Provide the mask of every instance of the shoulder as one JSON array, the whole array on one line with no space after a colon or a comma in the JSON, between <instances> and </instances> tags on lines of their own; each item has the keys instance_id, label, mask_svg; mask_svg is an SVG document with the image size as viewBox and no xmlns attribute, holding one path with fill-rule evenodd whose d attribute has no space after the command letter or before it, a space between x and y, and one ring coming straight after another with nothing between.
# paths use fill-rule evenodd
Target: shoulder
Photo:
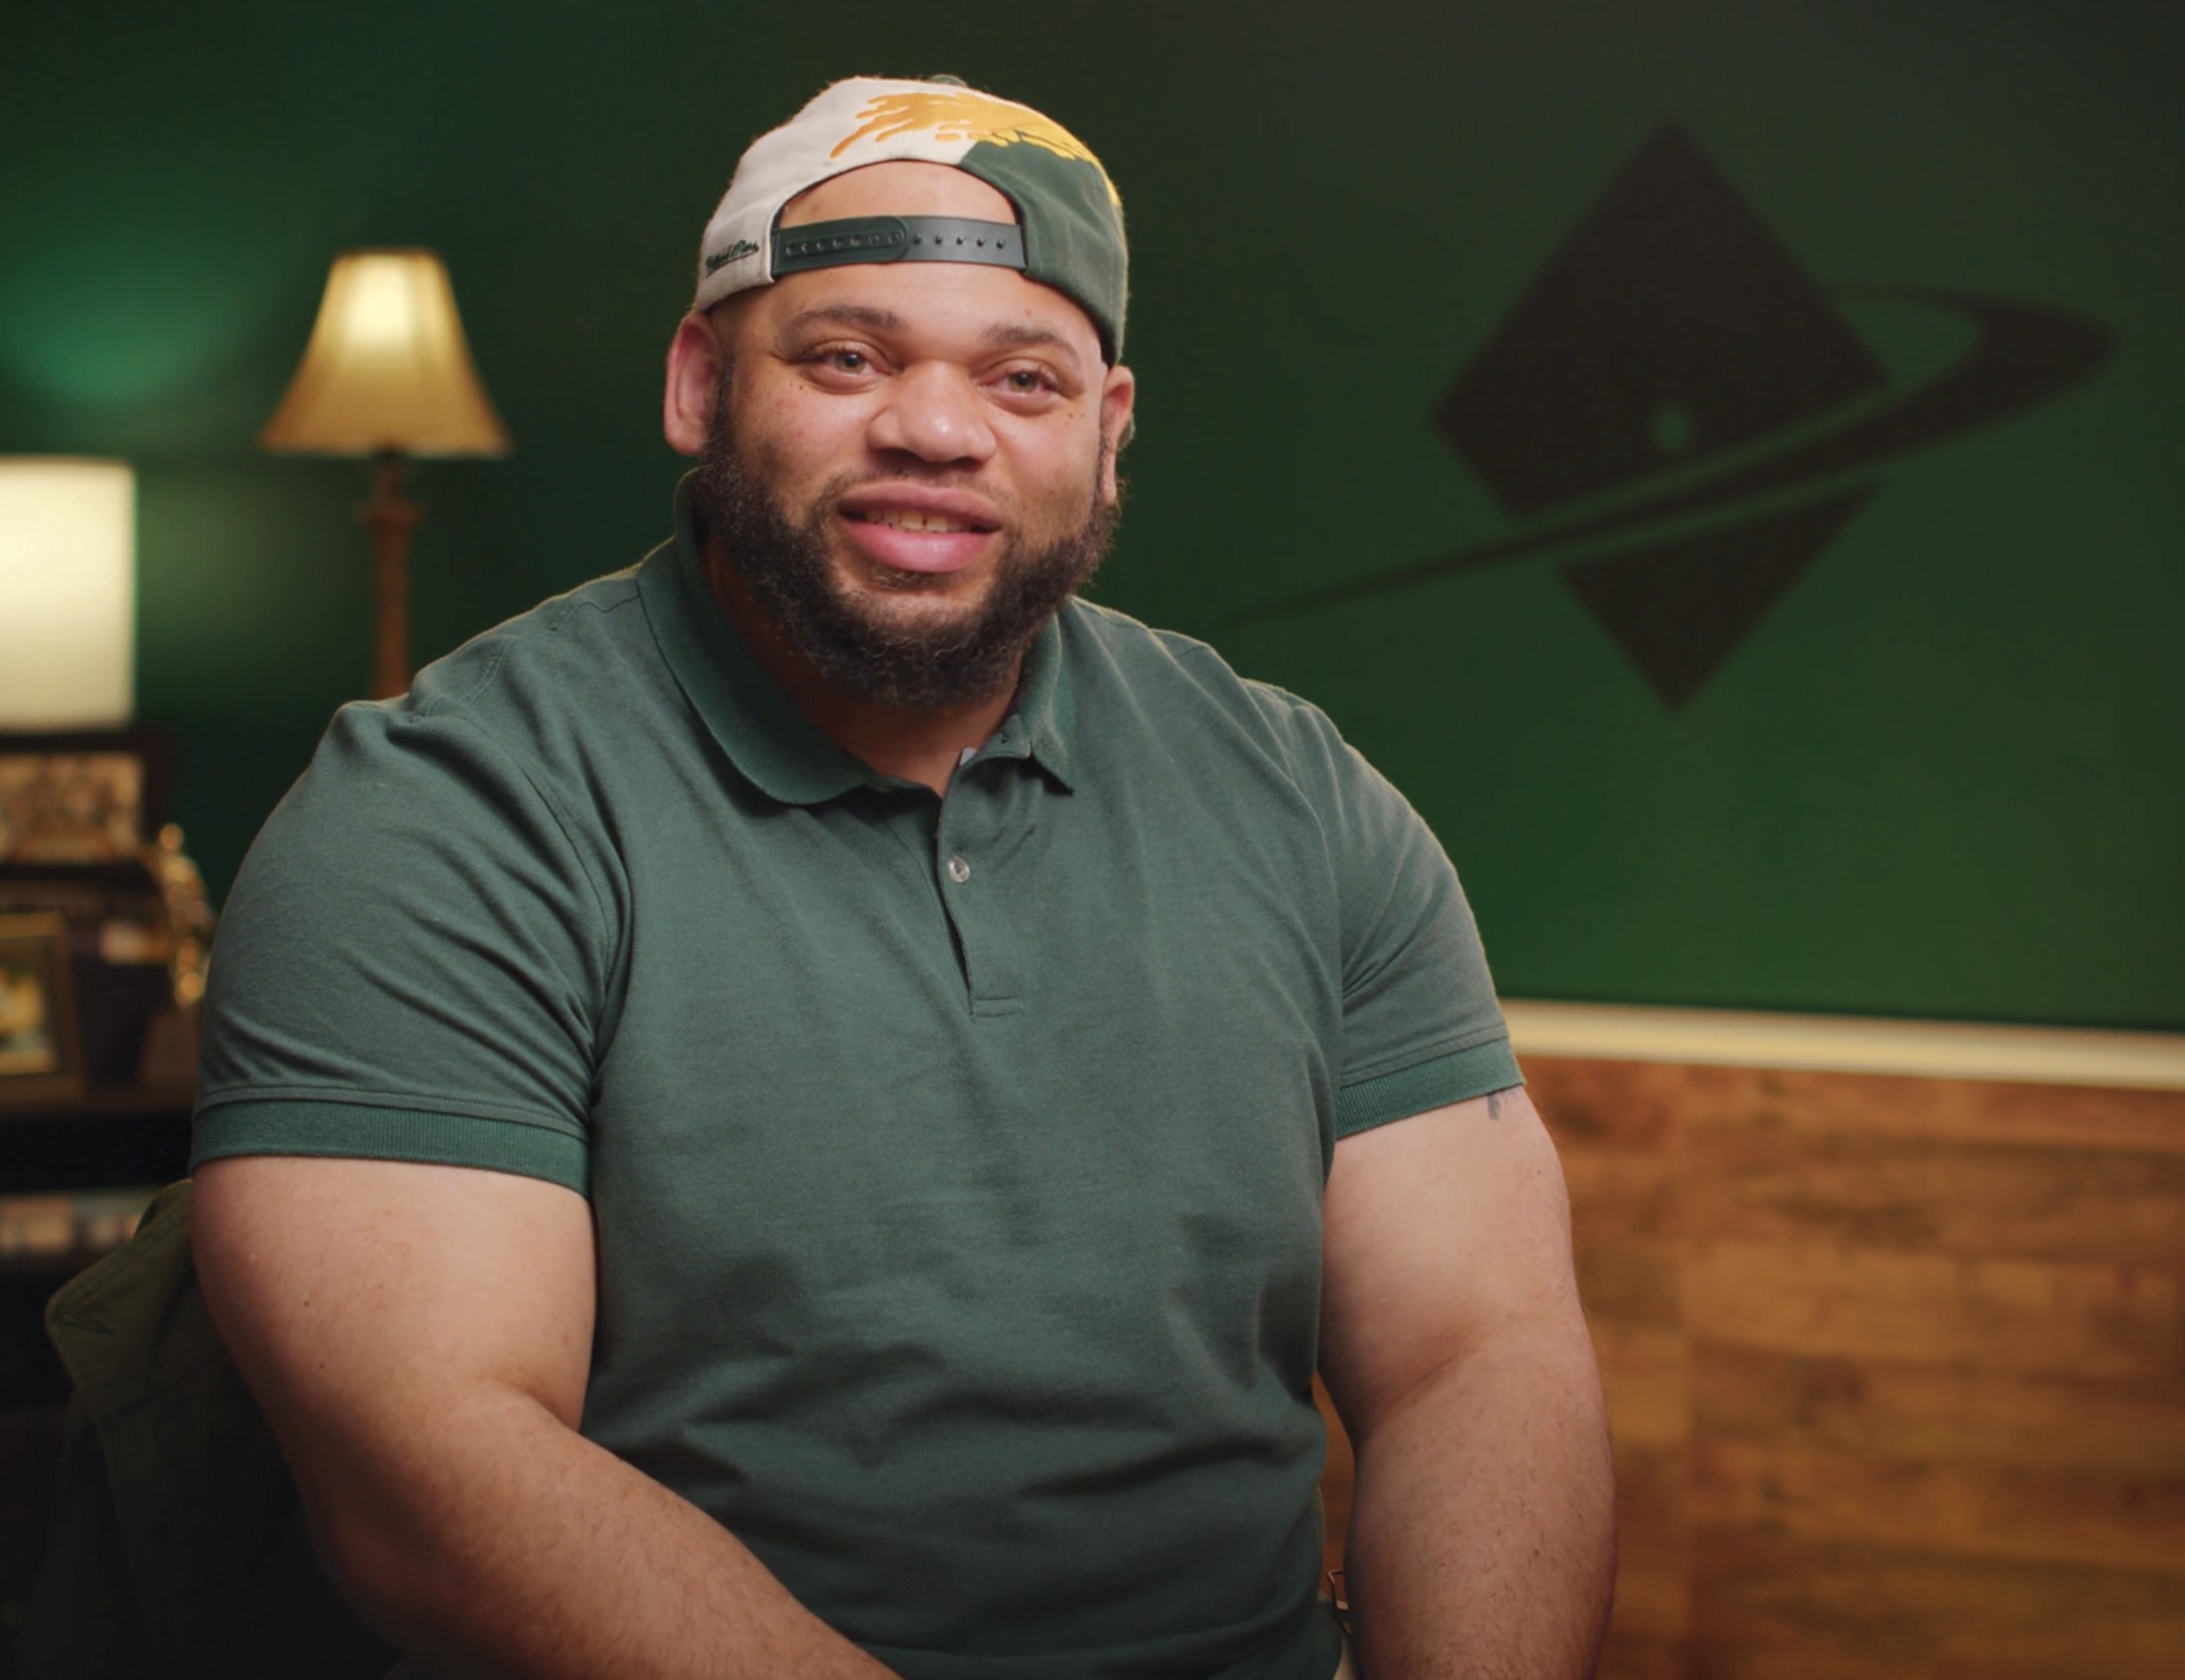
<instances>
[{"instance_id":1,"label":"shoulder","mask_svg":"<svg viewBox=\"0 0 2185 1680\"><path fill-rule=\"evenodd\" d=\"M486 630L420 670L404 697L343 707L330 727L306 779L342 781L382 776L404 762L491 764L502 775L530 782L551 803L559 792L574 796L588 778L588 767L611 755L634 713L661 699L662 679L633 567L588 582Z\"/></svg>"},{"instance_id":2,"label":"shoulder","mask_svg":"<svg viewBox=\"0 0 2185 1680\"><path fill-rule=\"evenodd\" d=\"M1064 608L1063 629L1071 643L1074 668L1085 676L1094 704L1126 697L1179 734L1196 727L1248 741L1299 771L1323 773L1334 751L1349 752L1334 723L1318 705L1276 685L1240 674L1213 645L1182 633L1155 628L1115 609L1075 598Z\"/></svg>"},{"instance_id":3,"label":"shoulder","mask_svg":"<svg viewBox=\"0 0 2185 1680\"><path fill-rule=\"evenodd\" d=\"M548 599L475 637L422 669L393 714L411 722L463 719L489 731L517 731L537 722L540 709L589 714L604 697L624 690L652 647L638 581L638 567L628 567Z\"/></svg>"},{"instance_id":4,"label":"shoulder","mask_svg":"<svg viewBox=\"0 0 2185 1680\"><path fill-rule=\"evenodd\" d=\"M1078 726L1086 737L1128 732L1133 750L1169 759L1208 799L1249 802L1256 798L1310 814L1334 852L1356 863L1362 881L1403 853L1440 854L1424 821L1398 788L1347 740L1323 708L1279 686L1239 674L1215 648L1188 636L1152 628L1112 609L1073 601L1065 627L1085 653L1072 664L1090 695L1079 705Z\"/></svg>"},{"instance_id":5,"label":"shoulder","mask_svg":"<svg viewBox=\"0 0 2185 1680\"><path fill-rule=\"evenodd\" d=\"M330 723L307 769L266 822L247 863L243 885L261 886L277 876L374 878L417 865L419 857L456 852L474 859L577 859L576 877L598 888L613 866L595 818L595 767L613 756L617 730L648 683L645 654L649 645L633 569L598 578L490 629L424 668L402 698L345 705Z\"/></svg>"}]
</instances>

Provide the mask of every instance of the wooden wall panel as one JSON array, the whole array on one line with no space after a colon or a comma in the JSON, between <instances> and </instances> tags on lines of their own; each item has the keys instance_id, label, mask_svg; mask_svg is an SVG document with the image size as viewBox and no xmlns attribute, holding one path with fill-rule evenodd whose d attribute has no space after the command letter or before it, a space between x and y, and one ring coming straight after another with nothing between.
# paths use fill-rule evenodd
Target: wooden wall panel
<instances>
[{"instance_id":1,"label":"wooden wall panel","mask_svg":"<svg viewBox=\"0 0 2185 1680\"><path fill-rule=\"evenodd\" d=\"M1600 1322L1680 1332L1684 1324L1685 1265L1681 1245L1673 1240L1597 1238L1587 1233L1577 1235L1574 1246L1578 1283L1589 1313Z\"/></svg>"},{"instance_id":2,"label":"wooden wall panel","mask_svg":"<svg viewBox=\"0 0 2185 1680\"><path fill-rule=\"evenodd\" d=\"M1692 1348L1680 1326L1663 1329L1641 1324L1624 1324L1595 1314L1592 1320L1593 1336L1616 1441L1622 1445L1680 1446L1690 1437L1692 1426L1691 1374Z\"/></svg>"},{"instance_id":3,"label":"wooden wall panel","mask_svg":"<svg viewBox=\"0 0 2185 1680\"><path fill-rule=\"evenodd\" d=\"M1692 1583L1688 1452L1683 1446L1636 1446L1617 1440L1614 1450L1621 1551L1615 1612L1615 1630L1624 1636L1649 1642L1674 1642L1689 1638L1692 1623Z\"/></svg>"},{"instance_id":4,"label":"wooden wall panel","mask_svg":"<svg viewBox=\"0 0 2185 1680\"><path fill-rule=\"evenodd\" d=\"M1999 1371L2153 1381L2174 1380L2185 1367L2185 1277L2126 1266L1957 1255L1813 1241L1694 1240L1685 1255L1686 1329L1696 1336L1782 1352L1964 1366Z\"/></svg>"},{"instance_id":5,"label":"wooden wall panel","mask_svg":"<svg viewBox=\"0 0 2185 1680\"><path fill-rule=\"evenodd\" d=\"M1572 1197L1575 1258L1607 1391L1616 1449L1622 1545L1617 1612L1601 1672L1613 1680L2100 1680L2185 1673L2185 1093L1529 1056L1528 1082L1561 1148ZM1347 1488L1330 1503L1330 1556L1339 1558Z\"/></svg>"},{"instance_id":6,"label":"wooden wall panel","mask_svg":"<svg viewBox=\"0 0 2185 1680\"><path fill-rule=\"evenodd\" d=\"M2185 1155L1789 1133L1771 1128L1715 1126L1696 1129L1687 1136L1686 1228L1695 1235L1785 1243L1820 1240L1888 1250L2100 1262L2185 1270Z\"/></svg>"},{"instance_id":7,"label":"wooden wall panel","mask_svg":"<svg viewBox=\"0 0 2185 1680\"><path fill-rule=\"evenodd\" d=\"M2041 1560L2185 1574L2185 1480L1997 1463L1879 1457L1702 1438L1691 1453L1691 1521L1696 1525L1766 1529L1803 1537L1916 1545L1972 1557Z\"/></svg>"},{"instance_id":8,"label":"wooden wall panel","mask_svg":"<svg viewBox=\"0 0 2185 1680\"><path fill-rule=\"evenodd\" d=\"M1944 1550L1814 1540L1783 1535L1769 1529L1705 1526L1695 1533L1695 1672L1803 1680L1861 1664L1877 1675L1934 1674L1937 1680L2143 1680L2174 1674L2185 1645L2185 1600L2174 1577L2153 1573L1968 1558Z\"/></svg>"},{"instance_id":9,"label":"wooden wall panel","mask_svg":"<svg viewBox=\"0 0 2185 1680\"><path fill-rule=\"evenodd\" d=\"M1958 1366L1807 1357L1702 1342L1691 1353L1697 1373L1691 1429L1712 1439L1767 1441L1890 1457L1985 1461L2169 1476L2185 1465L2185 1394L2176 1383L2081 1380Z\"/></svg>"}]
</instances>

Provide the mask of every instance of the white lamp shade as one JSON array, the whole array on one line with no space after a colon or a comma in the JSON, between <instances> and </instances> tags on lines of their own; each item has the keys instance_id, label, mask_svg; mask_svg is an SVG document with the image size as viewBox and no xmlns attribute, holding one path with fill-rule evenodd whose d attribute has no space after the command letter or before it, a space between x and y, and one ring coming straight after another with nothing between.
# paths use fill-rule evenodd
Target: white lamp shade
<instances>
[{"instance_id":1,"label":"white lamp shade","mask_svg":"<svg viewBox=\"0 0 2185 1680\"><path fill-rule=\"evenodd\" d=\"M135 578L135 483L127 462L59 457L0 457L0 730L37 730L113 727L129 722L134 709Z\"/></svg>"},{"instance_id":2,"label":"white lamp shade","mask_svg":"<svg viewBox=\"0 0 2185 1680\"><path fill-rule=\"evenodd\" d=\"M336 257L305 355L281 403L259 438L261 445L274 451L351 455L393 450L412 455L495 455L508 452L508 437L479 381L465 342L447 270L437 253L419 248L348 251Z\"/></svg>"}]
</instances>

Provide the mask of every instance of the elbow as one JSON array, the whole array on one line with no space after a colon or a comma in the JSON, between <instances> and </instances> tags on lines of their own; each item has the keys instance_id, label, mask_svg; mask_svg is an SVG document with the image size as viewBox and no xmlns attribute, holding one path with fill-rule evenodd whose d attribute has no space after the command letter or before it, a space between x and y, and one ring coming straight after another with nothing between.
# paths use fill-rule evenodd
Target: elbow
<instances>
[{"instance_id":1,"label":"elbow","mask_svg":"<svg viewBox=\"0 0 2185 1680\"><path fill-rule=\"evenodd\" d=\"M411 1429L396 1441L381 1431L377 1449L321 1456L298 1481L313 1549L328 1583L362 1621L400 1648L430 1654L465 1637L492 1593L486 1586L529 1526L522 1513L527 1466L535 1468L576 1442L576 1434L543 1403L519 1391L497 1390L439 1396L432 1430Z\"/></svg>"},{"instance_id":2,"label":"elbow","mask_svg":"<svg viewBox=\"0 0 2185 1680\"><path fill-rule=\"evenodd\" d=\"M433 1621L436 1572L430 1561L433 1548L411 1528L358 1508L357 1503L307 1498L304 1503L307 1532L320 1571L333 1591L366 1626L400 1648L413 1648L416 1631Z\"/></svg>"},{"instance_id":3,"label":"elbow","mask_svg":"<svg viewBox=\"0 0 2185 1680\"><path fill-rule=\"evenodd\" d=\"M1572 1412L1597 1419L1605 1442L1606 1416L1596 1355L1582 1314L1545 1309L1533 1317L1508 1319L1485 1333L1451 1335L1399 1366L1372 1370L1370 1382L1339 1384L1331 1374L1330 1388L1354 1446L1363 1453L1377 1436L1416 1416L1461 1415L1485 1396L1505 1391L1539 1395L1557 1414Z\"/></svg>"}]
</instances>

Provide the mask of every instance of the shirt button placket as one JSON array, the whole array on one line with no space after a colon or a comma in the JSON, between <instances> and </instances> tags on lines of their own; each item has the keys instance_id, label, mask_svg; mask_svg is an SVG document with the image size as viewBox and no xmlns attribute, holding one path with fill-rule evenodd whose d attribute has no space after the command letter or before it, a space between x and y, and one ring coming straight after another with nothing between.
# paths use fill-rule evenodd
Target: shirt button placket
<instances>
[{"instance_id":1,"label":"shirt button placket","mask_svg":"<svg viewBox=\"0 0 2185 1680\"><path fill-rule=\"evenodd\" d=\"M955 949L970 1002L975 1014L979 1006L982 942L972 913L974 902L967 893L956 891L969 881L972 872L970 862L961 851L948 851L941 859L943 909L954 933Z\"/></svg>"},{"instance_id":2,"label":"shirt button placket","mask_svg":"<svg viewBox=\"0 0 2185 1680\"><path fill-rule=\"evenodd\" d=\"M952 789L942 806L934 839L933 865L943 911L950 925L969 1006L974 1015L1014 1015L1020 1011L1020 983L1008 959L1010 945L1004 874L989 872L1009 855L1008 839L1000 831L1005 812L1000 806L994 777L979 777Z\"/></svg>"}]
</instances>

